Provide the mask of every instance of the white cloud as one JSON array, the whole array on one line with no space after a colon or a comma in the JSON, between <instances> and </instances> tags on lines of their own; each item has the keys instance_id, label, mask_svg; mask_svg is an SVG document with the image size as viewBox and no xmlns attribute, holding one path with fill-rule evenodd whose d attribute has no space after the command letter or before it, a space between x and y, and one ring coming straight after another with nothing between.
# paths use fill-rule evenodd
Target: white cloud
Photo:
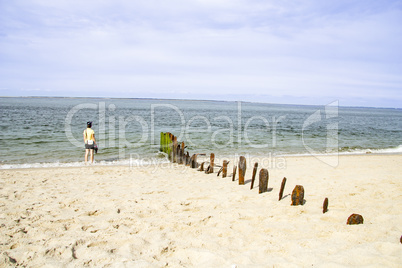
<instances>
[{"instance_id":1,"label":"white cloud","mask_svg":"<svg viewBox=\"0 0 402 268\"><path fill-rule=\"evenodd\" d=\"M8 89L9 94L17 92L21 88L40 88L53 90L54 95L62 95L71 90L88 95L102 94L117 97L124 92L135 94L150 92L163 94L167 90L179 92L202 92L209 96L216 94L259 94L273 96L289 95L298 98L333 98L339 96L352 99L358 96L372 101L377 91L386 98L393 99L394 94L401 88L402 57L401 8L397 1L374 2L360 1L200 1L26 1L0 2L0 87Z\"/></svg>"}]
</instances>

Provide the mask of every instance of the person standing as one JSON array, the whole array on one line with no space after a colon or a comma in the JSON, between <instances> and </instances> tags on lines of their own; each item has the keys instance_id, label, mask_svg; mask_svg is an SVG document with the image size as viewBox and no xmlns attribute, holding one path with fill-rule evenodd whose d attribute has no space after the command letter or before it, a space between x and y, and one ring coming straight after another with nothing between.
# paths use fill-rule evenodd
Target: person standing
<instances>
[{"instance_id":1,"label":"person standing","mask_svg":"<svg viewBox=\"0 0 402 268\"><path fill-rule=\"evenodd\" d=\"M83 135L85 146L85 162L86 164L88 160L88 156L90 152L90 155L91 163L93 163L94 159L94 151L96 144L95 133L92 129L92 122L88 121L90 122L87 122L87 128L84 130Z\"/></svg>"}]
</instances>

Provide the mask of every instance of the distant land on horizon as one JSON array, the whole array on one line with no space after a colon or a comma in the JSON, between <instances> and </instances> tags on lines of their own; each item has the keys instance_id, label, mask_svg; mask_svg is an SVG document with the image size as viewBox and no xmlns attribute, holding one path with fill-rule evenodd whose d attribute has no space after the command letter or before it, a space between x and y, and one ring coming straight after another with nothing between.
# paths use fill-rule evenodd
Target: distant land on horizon
<instances>
[{"instance_id":1,"label":"distant land on horizon","mask_svg":"<svg viewBox=\"0 0 402 268\"><path fill-rule=\"evenodd\" d=\"M292 103L279 103L273 102L253 101L231 100L209 99L202 99L180 98L168 98L146 97L108 97L100 96L96 97L90 96L0 96L0 98L47 98L52 99L50 98L59 99L120 99L124 100L125 99L130 100L128 99L139 100L151 100L174 101L194 101L217 102L236 102L249 103L262 104L279 105L302 106L314 106L312 107L320 106L324 106L332 103L337 101L336 99L332 102L320 104L314 104ZM392 107L370 106L348 105L338 105L339 107L352 108L370 108L387 109L391 109L402 110L402 107Z\"/></svg>"}]
</instances>

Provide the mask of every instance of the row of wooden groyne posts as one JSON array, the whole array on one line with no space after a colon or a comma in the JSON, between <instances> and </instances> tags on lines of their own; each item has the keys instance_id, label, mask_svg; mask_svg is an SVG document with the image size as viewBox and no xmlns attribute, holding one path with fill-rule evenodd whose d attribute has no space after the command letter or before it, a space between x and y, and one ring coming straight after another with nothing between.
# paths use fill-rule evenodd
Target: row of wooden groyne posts
<instances>
[{"instance_id":1,"label":"row of wooden groyne posts","mask_svg":"<svg viewBox=\"0 0 402 268\"><path fill-rule=\"evenodd\" d=\"M168 155L169 160L173 163L183 164L191 167L192 168L198 168L198 170L209 174L214 173L214 168L219 167L220 168L217 174L218 177L221 173L223 178L227 176L227 168L230 161L224 160L222 166L215 164L215 157L214 153L210 153L210 162L197 163L197 156L205 156L205 154L194 154L190 157L189 151L185 151L186 146L185 146L184 142L178 142L176 136L168 132L161 132L160 145L160 150ZM239 185L244 185L244 179L246 171L246 159L244 156L240 156L238 166L233 165L232 181L235 181L237 171L237 167L239 170L238 177ZM267 169L261 168L259 175L259 193L263 193L268 191L268 184L269 174ZM292 205L302 205L304 200L304 187L298 184L292 194ZM250 189L253 189L256 175L258 167L258 163L255 163L252 176ZM286 178L283 178L279 195L279 200L282 199L286 182ZM325 203L328 205L328 199ZM324 209L325 213L327 209Z\"/></svg>"},{"instance_id":2,"label":"row of wooden groyne posts","mask_svg":"<svg viewBox=\"0 0 402 268\"><path fill-rule=\"evenodd\" d=\"M214 173L215 166L220 168L217 174L218 177L222 172L222 178L227 177L227 167L230 161L224 160L222 166L215 164L215 157L214 153L210 153L210 162L197 163L197 156L206 156L206 154L194 154L190 156L189 152L185 151L186 147L184 142L178 142L176 136L168 132L160 132L160 151L165 153L168 155L168 159L173 163L183 164L192 168L198 168L198 170L209 174ZM244 178L246 171L246 159L244 156L240 156L238 164L233 166L232 181L235 181L237 168L239 169L238 177L239 185L245 185ZM291 205L295 206L304 204L304 187L300 185L296 185L291 196L292 201ZM268 191L268 184L269 174L267 169L262 168L259 173L259 192L260 194ZM347 224L363 224L363 217L358 214L353 214L347 219ZM254 189L253 188L258 167L258 163L255 163L253 170L250 189ZM283 194L286 182L286 177L284 177L282 181L279 193L279 201L283 198ZM323 213L328 212L328 198L325 198L323 204ZM208 164L207 168L204 164ZM402 242L402 236L401 238L401 244Z\"/></svg>"}]
</instances>

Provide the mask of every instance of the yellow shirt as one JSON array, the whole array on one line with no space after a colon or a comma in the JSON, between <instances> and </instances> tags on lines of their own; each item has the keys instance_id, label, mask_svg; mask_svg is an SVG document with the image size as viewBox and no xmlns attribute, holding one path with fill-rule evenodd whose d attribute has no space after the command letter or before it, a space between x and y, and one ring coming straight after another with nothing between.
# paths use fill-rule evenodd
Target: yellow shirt
<instances>
[{"instance_id":1,"label":"yellow shirt","mask_svg":"<svg viewBox=\"0 0 402 268\"><path fill-rule=\"evenodd\" d=\"M87 128L84 132L84 133L86 140L90 140L94 141L94 134L95 134L93 130L91 128Z\"/></svg>"}]
</instances>

